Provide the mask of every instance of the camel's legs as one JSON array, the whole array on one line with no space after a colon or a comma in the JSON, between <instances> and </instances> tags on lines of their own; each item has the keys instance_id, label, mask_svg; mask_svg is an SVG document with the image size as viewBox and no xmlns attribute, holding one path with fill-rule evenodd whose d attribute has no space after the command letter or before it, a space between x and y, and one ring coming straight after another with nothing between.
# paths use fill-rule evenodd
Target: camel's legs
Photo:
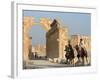
<instances>
[{"instance_id":1,"label":"camel's legs","mask_svg":"<svg viewBox=\"0 0 100 80\"><path fill-rule=\"evenodd\" d=\"M84 57L82 57L82 63L84 66Z\"/></svg>"},{"instance_id":2,"label":"camel's legs","mask_svg":"<svg viewBox=\"0 0 100 80\"><path fill-rule=\"evenodd\" d=\"M88 64L88 58L86 56L86 61Z\"/></svg>"}]
</instances>

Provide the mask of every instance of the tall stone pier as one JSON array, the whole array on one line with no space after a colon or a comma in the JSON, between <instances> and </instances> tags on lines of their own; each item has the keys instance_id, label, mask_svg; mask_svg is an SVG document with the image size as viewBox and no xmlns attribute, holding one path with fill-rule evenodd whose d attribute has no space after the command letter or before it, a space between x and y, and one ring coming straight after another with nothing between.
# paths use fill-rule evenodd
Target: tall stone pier
<instances>
[{"instance_id":1,"label":"tall stone pier","mask_svg":"<svg viewBox=\"0 0 100 80\"><path fill-rule=\"evenodd\" d=\"M67 29L61 27L57 20L54 20L51 25L51 29L46 33L46 49L47 57L52 59L56 58L60 59L59 58L61 59L65 57L65 53L64 48L65 50L65 45L67 45L68 38Z\"/></svg>"},{"instance_id":2,"label":"tall stone pier","mask_svg":"<svg viewBox=\"0 0 100 80\"><path fill-rule=\"evenodd\" d=\"M28 54L29 56L29 48L31 44L32 46L31 42L31 39L29 35L29 30L30 28L33 24L34 18L32 17L24 17L23 22L23 58L24 62L28 61L29 59Z\"/></svg>"}]
</instances>

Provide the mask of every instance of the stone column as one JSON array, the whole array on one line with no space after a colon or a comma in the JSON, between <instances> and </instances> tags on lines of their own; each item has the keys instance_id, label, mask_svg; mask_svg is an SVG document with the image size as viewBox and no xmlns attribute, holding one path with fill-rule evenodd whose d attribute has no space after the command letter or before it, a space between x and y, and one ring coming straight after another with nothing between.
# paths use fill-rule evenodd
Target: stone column
<instances>
[{"instance_id":1,"label":"stone column","mask_svg":"<svg viewBox=\"0 0 100 80\"><path fill-rule=\"evenodd\" d=\"M65 57L65 50L64 52L65 48L66 44L67 46L68 38L68 30L64 28L60 27L59 30L59 40L58 38L59 46L59 57L60 59L64 59Z\"/></svg>"},{"instance_id":2,"label":"stone column","mask_svg":"<svg viewBox=\"0 0 100 80\"><path fill-rule=\"evenodd\" d=\"M27 62L29 58L28 57L29 51L29 47L31 44L29 33L30 26L31 28L34 22L34 18L32 17L24 17L23 20L23 58L24 62Z\"/></svg>"}]
</instances>

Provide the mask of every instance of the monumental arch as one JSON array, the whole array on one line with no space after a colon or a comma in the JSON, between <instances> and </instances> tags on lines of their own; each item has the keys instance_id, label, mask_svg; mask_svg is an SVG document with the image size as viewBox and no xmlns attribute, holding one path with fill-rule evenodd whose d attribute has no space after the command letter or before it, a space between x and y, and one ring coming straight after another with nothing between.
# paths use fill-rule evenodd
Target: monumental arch
<instances>
[{"instance_id":1,"label":"monumental arch","mask_svg":"<svg viewBox=\"0 0 100 80\"><path fill-rule=\"evenodd\" d=\"M27 61L28 59L29 48L31 45L31 39L29 35L29 30L32 26L39 25L43 26L43 28L47 31L51 28L49 27L51 23L52 22L48 19L46 18L42 18L41 17L40 22L35 22L35 21L34 17L31 17L27 16L23 18L23 36L24 34L23 41L23 46L24 44L23 49L23 54L24 52L23 57L24 61Z\"/></svg>"},{"instance_id":2,"label":"monumental arch","mask_svg":"<svg viewBox=\"0 0 100 80\"><path fill-rule=\"evenodd\" d=\"M29 48L32 44L31 43L31 39L28 33L29 33L29 29L33 26L38 25L42 25L45 30L47 31L46 34L46 53L48 58L53 58L51 59L58 58L64 58L64 49L66 44L67 44L68 39L67 35L68 37L67 33L68 35L68 30L64 28L62 28L62 27L58 21L57 20L51 21L49 19L45 18L41 18L40 21L41 22L35 22L35 21L34 17L31 17L27 16L23 18L23 33L24 37L23 38L23 46L24 44L23 49L23 58L26 63L29 59L28 56L29 52Z\"/></svg>"}]
</instances>

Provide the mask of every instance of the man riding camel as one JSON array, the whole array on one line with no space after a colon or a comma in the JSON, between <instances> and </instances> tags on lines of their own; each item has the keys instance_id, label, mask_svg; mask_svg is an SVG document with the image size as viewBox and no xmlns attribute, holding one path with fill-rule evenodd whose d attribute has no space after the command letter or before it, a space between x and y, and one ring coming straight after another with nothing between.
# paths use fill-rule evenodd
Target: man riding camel
<instances>
[{"instance_id":1,"label":"man riding camel","mask_svg":"<svg viewBox=\"0 0 100 80\"><path fill-rule=\"evenodd\" d=\"M65 46L66 55L65 53L66 61L67 62L71 62L72 64L72 60L74 57L74 53L71 43L70 45L70 41L69 39L68 44L69 45Z\"/></svg>"}]
</instances>

